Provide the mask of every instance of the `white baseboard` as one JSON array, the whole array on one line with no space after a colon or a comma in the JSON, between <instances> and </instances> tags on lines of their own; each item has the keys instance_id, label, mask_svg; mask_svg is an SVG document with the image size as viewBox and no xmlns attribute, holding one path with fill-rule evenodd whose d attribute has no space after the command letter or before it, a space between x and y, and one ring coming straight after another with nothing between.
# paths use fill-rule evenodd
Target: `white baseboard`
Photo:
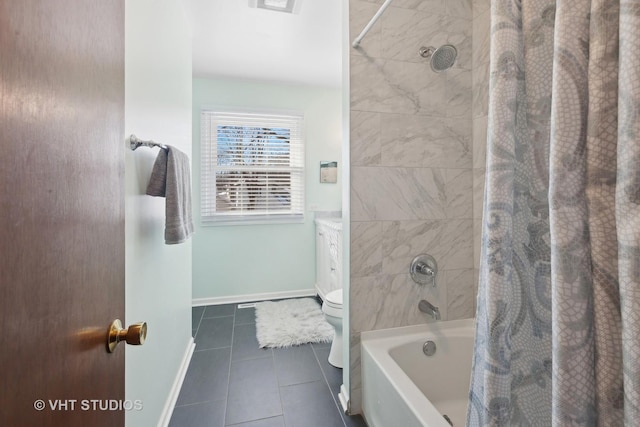
<instances>
[{"instance_id":1,"label":"white baseboard","mask_svg":"<svg viewBox=\"0 0 640 427\"><path fill-rule=\"evenodd\" d=\"M231 296L223 297L201 298L194 298L192 301L192 306L220 305L225 304L250 302L276 299L295 298L301 297L316 296L316 289L304 289L302 290L262 293Z\"/></svg>"},{"instance_id":2,"label":"white baseboard","mask_svg":"<svg viewBox=\"0 0 640 427\"><path fill-rule=\"evenodd\" d=\"M340 403L345 413L348 414L350 413L349 402L349 394L344 384L341 384L340 389L340 391L338 395Z\"/></svg>"},{"instance_id":3,"label":"white baseboard","mask_svg":"<svg viewBox=\"0 0 640 427\"><path fill-rule=\"evenodd\" d=\"M158 427L166 427L168 426L184 380L193 354L195 347L194 339L191 337L188 343L181 363L163 410L162 415L158 424Z\"/></svg>"}]
</instances>

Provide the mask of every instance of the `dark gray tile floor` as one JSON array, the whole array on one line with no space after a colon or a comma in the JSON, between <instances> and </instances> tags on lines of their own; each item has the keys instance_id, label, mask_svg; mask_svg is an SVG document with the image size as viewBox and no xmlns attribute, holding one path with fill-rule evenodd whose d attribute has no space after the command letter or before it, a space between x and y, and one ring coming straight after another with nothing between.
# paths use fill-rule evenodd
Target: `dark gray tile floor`
<instances>
[{"instance_id":1,"label":"dark gray tile floor","mask_svg":"<svg viewBox=\"0 0 640 427\"><path fill-rule=\"evenodd\" d=\"M309 344L283 349L259 349L256 338L255 313L253 308L238 309L235 304L201 307L194 307L192 311L192 329L196 347L171 420L170 427L364 427L365 423L360 416L348 416L343 413L338 400L338 394L342 379L342 370L331 366L327 360L331 344Z\"/></svg>"}]
</instances>

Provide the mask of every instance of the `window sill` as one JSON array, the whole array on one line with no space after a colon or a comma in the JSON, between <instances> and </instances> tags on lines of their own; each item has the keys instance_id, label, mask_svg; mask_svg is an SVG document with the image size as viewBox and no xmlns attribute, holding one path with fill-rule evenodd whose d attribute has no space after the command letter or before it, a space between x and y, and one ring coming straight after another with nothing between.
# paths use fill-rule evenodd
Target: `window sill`
<instances>
[{"instance_id":1,"label":"window sill","mask_svg":"<svg viewBox=\"0 0 640 427\"><path fill-rule=\"evenodd\" d=\"M200 224L204 227L214 226L232 226L255 225L293 224L300 224L305 222L305 217L302 215L279 215L275 216L263 216L252 218L243 218L230 216L202 219Z\"/></svg>"}]
</instances>

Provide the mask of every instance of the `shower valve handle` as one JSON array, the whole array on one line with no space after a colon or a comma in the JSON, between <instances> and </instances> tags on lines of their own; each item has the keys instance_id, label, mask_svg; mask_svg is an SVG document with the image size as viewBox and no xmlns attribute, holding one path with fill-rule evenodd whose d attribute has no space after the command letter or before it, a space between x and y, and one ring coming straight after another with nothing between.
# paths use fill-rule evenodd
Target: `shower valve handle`
<instances>
[{"instance_id":1,"label":"shower valve handle","mask_svg":"<svg viewBox=\"0 0 640 427\"><path fill-rule=\"evenodd\" d=\"M421 254L414 258L410 266L410 273L413 280L420 285L431 284L435 287L437 285L436 280L438 269L436 260L430 255L426 254Z\"/></svg>"}]
</instances>

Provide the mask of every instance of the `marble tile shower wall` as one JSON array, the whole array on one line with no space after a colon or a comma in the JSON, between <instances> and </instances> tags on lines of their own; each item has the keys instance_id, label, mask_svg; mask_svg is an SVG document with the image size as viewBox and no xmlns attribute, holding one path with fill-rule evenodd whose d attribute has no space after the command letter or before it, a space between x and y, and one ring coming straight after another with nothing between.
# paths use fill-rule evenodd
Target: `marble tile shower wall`
<instances>
[{"instance_id":1,"label":"marble tile shower wall","mask_svg":"<svg viewBox=\"0 0 640 427\"><path fill-rule=\"evenodd\" d=\"M473 54L472 59L473 73L472 77L473 97L472 111L473 123L473 218L474 246L474 284L477 284L480 253L480 246L484 189L485 180L486 148L488 117L489 84L490 34L490 0L473 0Z\"/></svg>"},{"instance_id":2,"label":"marble tile shower wall","mask_svg":"<svg viewBox=\"0 0 640 427\"><path fill-rule=\"evenodd\" d=\"M360 353L360 333L364 331L423 323L429 319L416 308L419 300L425 298L439 306L444 319L473 317L475 308L474 263L474 131L473 60L473 0L395 0L356 49L351 49L350 62L351 136L351 184L350 359L350 394L352 411L359 412L361 403ZM434 287L416 285L408 274L411 260L419 253L431 253L439 263L438 286ZM446 43L454 44L458 50L458 58L453 68L443 73L432 72L427 61L418 54L421 46L440 46ZM350 0L350 38L354 39L378 10L384 0Z\"/></svg>"}]
</instances>

